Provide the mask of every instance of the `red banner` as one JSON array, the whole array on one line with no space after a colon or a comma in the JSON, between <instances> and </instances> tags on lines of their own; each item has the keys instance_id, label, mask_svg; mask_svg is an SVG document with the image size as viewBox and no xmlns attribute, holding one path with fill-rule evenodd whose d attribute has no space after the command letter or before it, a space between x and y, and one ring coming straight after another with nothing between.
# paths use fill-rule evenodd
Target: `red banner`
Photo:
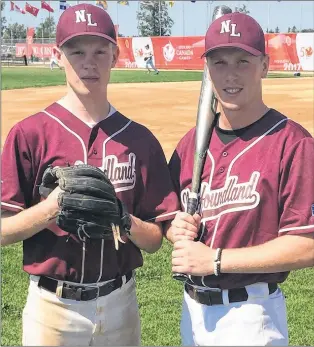
<instances>
[{"instance_id":1,"label":"red banner","mask_svg":"<svg viewBox=\"0 0 314 347\"><path fill-rule=\"evenodd\" d=\"M270 70L300 71L305 70L313 71L313 54L314 34L310 33L309 34L305 33L295 34L267 34L266 46L267 52L270 57Z\"/></svg>"},{"instance_id":2,"label":"red banner","mask_svg":"<svg viewBox=\"0 0 314 347\"><path fill-rule=\"evenodd\" d=\"M50 58L52 54L52 50L55 45L56 44L33 44L29 47L27 56L29 57L32 55L39 58L46 58L44 59ZM26 49L26 44L20 43L21 44L16 44L16 55L17 57L21 57Z\"/></svg>"},{"instance_id":3,"label":"red banner","mask_svg":"<svg viewBox=\"0 0 314 347\"><path fill-rule=\"evenodd\" d=\"M157 68L168 69L202 70L204 62L200 57L204 50L204 37L199 36L193 37L146 37L118 38L118 42L120 50L120 57L115 67L136 69L137 68L145 68L146 64L144 60L144 48L148 43L152 50L154 55L153 59ZM266 34L266 50L270 57L270 71L314 71L314 33L292 33L290 34ZM46 47L53 47L53 45L48 45L32 44L33 52L39 57L50 58L52 52ZM20 47L24 44L17 44L17 55L20 55Z\"/></svg>"},{"instance_id":4,"label":"red banner","mask_svg":"<svg viewBox=\"0 0 314 347\"><path fill-rule=\"evenodd\" d=\"M27 44L31 45L33 43L33 39L35 31L36 30L32 27L31 27L27 29Z\"/></svg>"},{"instance_id":5,"label":"red banner","mask_svg":"<svg viewBox=\"0 0 314 347\"><path fill-rule=\"evenodd\" d=\"M181 37L183 38L176 37L170 38L155 38L153 42L154 46L154 54L159 57L159 61L157 65L161 68L166 69L172 66L179 68L196 69L203 68L204 61L200 58L204 50L204 37Z\"/></svg>"},{"instance_id":6,"label":"red banner","mask_svg":"<svg viewBox=\"0 0 314 347\"><path fill-rule=\"evenodd\" d=\"M33 41L35 30L33 27L31 27L27 29L27 33L26 46L25 54L28 56L31 56L32 54L32 47Z\"/></svg>"},{"instance_id":7,"label":"red banner","mask_svg":"<svg viewBox=\"0 0 314 347\"><path fill-rule=\"evenodd\" d=\"M145 45L149 44L153 51L154 57L154 62L157 68L168 69L189 69L193 70L197 69L202 70L204 62L200 57L204 50L205 41L203 36L197 36L193 37L151 37L119 38L119 45L121 53L116 67L125 68L145 68L144 53L144 49ZM314 71L314 65L313 53L314 49L314 33L292 33L290 34L266 34L266 38L265 43L267 52L270 56L270 70L277 71L289 70L290 71Z\"/></svg>"},{"instance_id":8,"label":"red banner","mask_svg":"<svg viewBox=\"0 0 314 347\"><path fill-rule=\"evenodd\" d=\"M117 67L136 68L144 68L146 64L144 60L144 47L149 44L153 51L155 64L158 68L169 69L203 69L203 62L200 57L204 48L204 37L155 37L151 38L147 37L135 37L133 38L119 38L118 42L120 50L120 55Z\"/></svg>"}]
</instances>

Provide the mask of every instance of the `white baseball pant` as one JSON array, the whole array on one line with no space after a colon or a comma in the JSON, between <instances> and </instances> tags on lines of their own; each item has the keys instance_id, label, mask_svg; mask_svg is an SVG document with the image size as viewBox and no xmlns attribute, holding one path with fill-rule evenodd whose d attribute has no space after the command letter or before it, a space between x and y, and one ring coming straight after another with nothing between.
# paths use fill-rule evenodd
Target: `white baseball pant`
<instances>
[{"instance_id":1,"label":"white baseball pant","mask_svg":"<svg viewBox=\"0 0 314 347\"><path fill-rule=\"evenodd\" d=\"M30 346L130 346L140 346L140 319L135 287L135 281L133 277L126 283L124 278L122 287L105 296L89 301L78 301L60 298L53 293L38 287L39 276L31 276L27 300L26 305L23 311L23 346ZM105 282L100 282L99 286Z\"/></svg>"},{"instance_id":2,"label":"white baseball pant","mask_svg":"<svg viewBox=\"0 0 314 347\"><path fill-rule=\"evenodd\" d=\"M183 307L181 321L181 330L182 344L185 346L235 346L256 345L263 346L267 345L276 346L288 346L288 333L286 309L285 297L279 288L271 295L268 294L268 288L266 283L258 283L246 287L248 294L248 301L233 303L229 303L227 290L223 290L223 300L224 304L209 306L201 304L192 299L186 292L184 292Z\"/></svg>"}]
</instances>

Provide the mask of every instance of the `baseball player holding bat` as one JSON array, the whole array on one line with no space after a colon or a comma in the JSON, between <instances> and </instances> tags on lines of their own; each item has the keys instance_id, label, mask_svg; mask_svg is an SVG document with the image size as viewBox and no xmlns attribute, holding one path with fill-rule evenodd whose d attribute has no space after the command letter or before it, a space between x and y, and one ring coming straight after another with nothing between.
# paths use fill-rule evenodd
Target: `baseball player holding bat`
<instances>
[{"instance_id":1,"label":"baseball player holding bat","mask_svg":"<svg viewBox=\"0 0 314 347\"><path fill-rule=\"evenodd\" d=\"M208 65L204 64L204 68L201 89L199 100L197 119L195 142L195 148L192 180L191 185L191 190L187 201L186 212L191 215L194 215L198 210L200 206L199 200L200 194L200 182L209 143L213 129L217 121L216 106L217 108L217 100L214 94L212 84L209 77ZM233 12L230 8L224 5L220 6L216 6L213 12L213 20L219 19L222 15ZM186 274L179 273L174 273L173 277L178 280L185 281L189 278Z\"/></svg>"},{"instance_id":2,"label":"baseball player holding bat","mask_svg":"<svg viewBox=\"0 0 314 347\"><path fill-rule=\"evenodd\" d=\"M2 198L1 243L6 246L23 240L23 270L31 276L27 300L23 313L23 345L40 346L131 346L140 345L140 320L135 288L134 271L143 264L141 250L151 253L158 250L162 241L162 228L160 222L177 210L177 197L174 191L166 160L160 144L148 129L132 121L117 111L108 101L107 92L110 73L118 58L119 52L114 25L107 12L96 6L82 3L68 8L61 16L57 25L55 54L66 75L67 91L65 96L43 110L17 123L11 130L5 142L2 154Z\"/></svg>"},{"instance_id":3,"label":"baseball player holding bat","mask_svg":"<svg viewBox=\"0 0 314 347\"><path fill-rule=\"evenodd\" d=\"M171 174L183 211L187 211L190 198L196 198L199 204L197 213L180 212L166 228L165 235L174 245L172 256L172 271L185 279L181 327L183 345L288 345L288 333L285 298L278 284L286 280L291 270L314 266L314 192L313 177L314 139L303 127L264 103L262 95L262 79L268 75L269 59L265 50L265 40L262 28L252 17L242 13L231 13L218 18L211 24L206 33L204 54L213 88L219 104L219 113L207 148L205 162L200 174L200 184L199 195L192 192L192 177L197 138L206 136L200 129L193 128L181 139L169 163ZM203 132L209 130L203 127Z\"/></svg>"}]
</instances>

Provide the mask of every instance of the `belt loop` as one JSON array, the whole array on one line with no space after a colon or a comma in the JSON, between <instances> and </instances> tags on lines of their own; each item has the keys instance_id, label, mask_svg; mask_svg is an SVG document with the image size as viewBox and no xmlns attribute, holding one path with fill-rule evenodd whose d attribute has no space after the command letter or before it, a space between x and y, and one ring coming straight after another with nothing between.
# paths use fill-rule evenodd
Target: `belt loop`
<instances>
[{"instance_id":1,"label":"belt loop","mask_svg":"<svg viewBox=\"0 0 314 347\"><path fill-rule=\"evenodd\" d=\"M64 282L59 280L58 280L56 292L56 296L60 298L62 298L63 288Z\"/></svg>"},{"instance_id":2,"label":"belt loop","mask_svg":"<svg viewBox=\"0 0 314 347\"><path fill-rule=\"evenodd\" d=\"M223 289L222 292L222 297L223 303L224 305L228 305L230 304L229 299L229 290L227 289Z\"/></svg>"},{"instance_id":3,"label":"belt loop","mask_svg":"<svg viewBox=\"0 0 314 347\"><path fill-rule=\"evenodd\" d=\"M123 275L122 278L122 283L121 288L125 283L126 285L126 278L127 280L126 275Z\"/></svg>"},{"instance_id":4,"label":"belt loop","mask_svg":"<svg viewBox=\"0 0 314 347\"><path fill-rule=\"evenodd\" d=\"M82 288L78 288L75 294L75 300L77 301L81 301L82 297Z\"/></svg>"},{"instance_id":5,"label":"belt loop","mask_svg":"<svg viewBox=\"0 0 314 347\"><path fill-rule=\"evenodd\" d=\"M100 288L98 284L97 286L97 294L95 299L96 301L99 297L100 293Z\"/></svg>"}]
</instances>

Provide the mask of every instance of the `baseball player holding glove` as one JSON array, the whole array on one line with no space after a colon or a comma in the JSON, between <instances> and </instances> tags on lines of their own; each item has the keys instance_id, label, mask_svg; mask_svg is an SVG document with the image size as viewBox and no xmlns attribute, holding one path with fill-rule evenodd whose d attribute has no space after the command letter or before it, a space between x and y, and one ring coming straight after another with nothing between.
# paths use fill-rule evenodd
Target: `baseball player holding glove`
<instances>
[{"instance_id":1,"label":"baseball player holding glove","mask_svg":"<svg viewBox=\"0 0 314 347\"><path fill-rule=\"evenodd\" d=\"M184 295L181 325L182 340L184 345L288 345L288 333L285 298L278 284L286 281L289 271L314 266L314 193L313 176L314 140L305 129L277 111L266 106L262 97L262 79L268 75L269 59L265 51L265 37L260 25L250 16L240 13L231 13L223 16L213 22L206 33L204 54L220 109L218 120L210 141L201 181L199 214L192 216L183 212L178 213L166 231L167 238L175 245L172 255L172 272L187 274L188 278L184 285ZM191 188L196 133L194 128L187 133L179 143L170 161L171 174L184 211Z\"/></svg>"},{"instance_id":2,"label":"baseball player holding glove","mask_svg":"<svg viewBox=\"0 0 314 347\"><path fill-rule=\"evenodd\" d=\"M6 140L2 154L2 246L23 241L23 269L31 276L27 300L23 313L23 345L76 346L87 346L140 345L140 321L134 281L134 271L143 264L141 249L151 253L158 250L162 242L162 232L161 221L170 217L178 209L178 203L162 148L157 140L147 128L132 121L120 113L108 102L107 91L111 68L115 66L119 53L114 25L107 12L92 4L78 4L67 9L61 16L57 25L55 54L66 75L67 91L65 96L42 111L19 122L11 130Z\"/></svg>"}]
</instances>

